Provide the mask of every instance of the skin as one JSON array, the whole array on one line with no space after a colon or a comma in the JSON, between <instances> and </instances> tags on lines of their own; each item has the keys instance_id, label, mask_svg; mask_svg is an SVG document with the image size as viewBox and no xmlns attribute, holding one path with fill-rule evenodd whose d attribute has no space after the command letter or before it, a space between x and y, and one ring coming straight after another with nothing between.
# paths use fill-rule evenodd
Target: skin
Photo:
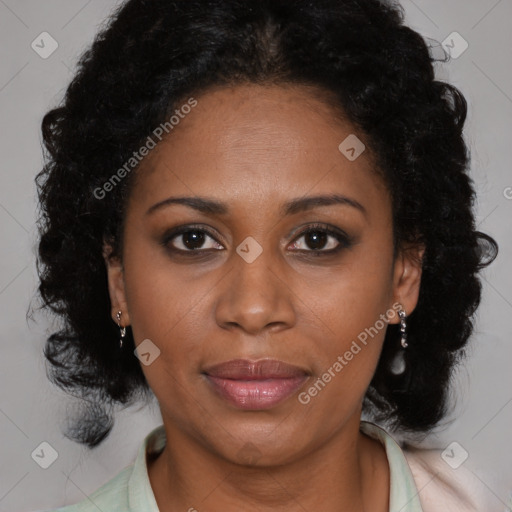
<instances>
[{"instance_id":1,"label":"skin","mask_svg":"<svg viewBox=\"0 0 512 512\"><path fill-rule=\"evenodd\" d=\"M365 137L339 115L311 87L242 85L210 90L197 98L199 104L143 162L128 202L124 234L123 261L108 257L109 247L104 248L114 322L117 311L122 310L122 325L131 325L136 345L149 338L161 351L160 356L142 370L160 405L168 443L159 457L147 465L150 480L160 511L276 511L388 511L389 498L389 469L383 446L359 431L362 402L377 365L385 333L385 327L307 404L298 402L297 394L308 389L351 345L352 341L398 301L409 315L417 304L421 273L421 248L400 251L393 260L391 201L368 148L353 162L344 157L337 147L349 134ZM312 375L296 394L269 410L248 411L238 409L215 394L201 372L207 366L236 358L275 358L306 369ZM335 255L312 255L315 244L301 232L313 223L325 223L345 231L354 241ZM199 258L175 254L168 247L187 250L183 235L163 244L162 240L171 228L191 224L212 229L215 239L206 234ZM337 193L361 203L365 213L350 205L318 206L283 217L280 205L295 198ZM204 196L224 202L228 208L227 214L206 214L177 203L146 213L152 206L172 196ZM235 250L250 235L264 251L250 264ZM243 457L250 443L257 447L258 459L249 464ZM329 234L323 245L315 246L322 252L340 244ZM397 314L389 322L398 323Z\"/></svg>"}]
</instances>

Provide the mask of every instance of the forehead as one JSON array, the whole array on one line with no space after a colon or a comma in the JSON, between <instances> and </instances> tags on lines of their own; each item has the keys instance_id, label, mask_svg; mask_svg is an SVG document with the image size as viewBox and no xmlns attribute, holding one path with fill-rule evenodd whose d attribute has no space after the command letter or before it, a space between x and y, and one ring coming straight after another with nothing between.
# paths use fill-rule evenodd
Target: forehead
<instances>
[{"instance_id":1,"label":"forehead","mask_svg":"<svg viewBox=\"0 0 512 512\"><path fill-rule=\"evenodd\" d=\"M357 131L351 123L344 119L340 110L327 103L317 89L294 86L241 85L214 89L196 97L197 104L145 159L137 173L137 178L133 193L140 201L161 200L171 193L221 197L246 204L282 200L286 197L295 197L312 193L350 193L373 200L389 201L388 195L368 147L364 143L364 135Z\"/></svg>"}]
</instances>

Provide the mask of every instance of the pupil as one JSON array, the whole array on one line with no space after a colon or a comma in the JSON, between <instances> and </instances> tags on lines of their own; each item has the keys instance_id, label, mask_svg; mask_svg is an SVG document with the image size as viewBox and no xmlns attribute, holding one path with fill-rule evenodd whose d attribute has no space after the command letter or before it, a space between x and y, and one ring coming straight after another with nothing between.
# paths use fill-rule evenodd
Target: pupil
<instances>
[{"instance_id":1,"label":"pupil","mask_svg":"<svg viewBox=\"0 0 512 512\"><path fill-rule=\"evenodd\" d=\"M309 232L306 236L306 240L310 248L316 250L324 247L326 243L327 234L320 232Z\"/></svg>"},{"instance_id":2,"label":"pupil","mask_svg":"<svg viewBox=\"0 0 512 512\"><path fill-rule=\"evenodd\" d=\"M188 231L182 235L184 244L187 248L192 249L200 247L204 242L204 234L196 231ZM198 247L194 247L194 244L197 244Z\"/></svg>"}]
</instances>

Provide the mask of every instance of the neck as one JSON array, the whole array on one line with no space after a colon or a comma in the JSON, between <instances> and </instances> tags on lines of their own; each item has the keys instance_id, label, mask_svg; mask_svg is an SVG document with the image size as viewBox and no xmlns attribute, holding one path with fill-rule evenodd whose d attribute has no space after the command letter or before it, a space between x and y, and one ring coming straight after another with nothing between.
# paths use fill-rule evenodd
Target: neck
<instances>
[{"instance_id":1,"label":"neck","mask_svg":"<svg viewBox=\"0 0 512 512\"><path fill-rule=\"evenodd\" d=\"M320 509L324 512L357 511L388 512L389 500L389 469L384 449L379 443L359 432L359 416L318 447L286 464L275 466L242 466L208 450L189 435L164 422L168 442L159 457L148 464L149 477L160 512L207 510L229 512L248 511L270 512L277 509L283 512Z\"/></svg>"}]
</instances>

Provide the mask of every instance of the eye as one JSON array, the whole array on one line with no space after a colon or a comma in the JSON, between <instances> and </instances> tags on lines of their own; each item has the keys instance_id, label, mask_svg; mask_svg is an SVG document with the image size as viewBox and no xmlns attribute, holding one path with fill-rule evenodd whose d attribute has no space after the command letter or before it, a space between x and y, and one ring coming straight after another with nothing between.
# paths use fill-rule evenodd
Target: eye
<instances>
[{"instance_id":1,"label":"eye","mask_svg":"<svg viewBox=\"0 0 512 512\"><path fill-rule=\"evenodd\" d=\"M309 225L308 228L302 231L290 248L298 252L308 253L315 256L335 254L344 248L349 248L352 244L352 239L343 231L324 224ZM170 252L184 255L195 256L217 250L224 250L224 248L216 239L215 235L203 227L190 225L176 228L167 233L163 238L161 243Z\"/></svg>"},{"instance_id":2,"label":"eye","mask_svg":"<svg viewBox=\"0 0 512 512\"><path fill-rule=\"evenodd\" d=\"M304 230L294 242L291 248L300 251L320 254L323 253L332 254L337 252L344 248L348 248L352 244L350 237L343 232L325 225L313 225Z\"/></svg>"},{"instance_id":3,"label":"eye","mask_svg":"<svg viewBox=\"0 0 512 512\"><path fill-rule=\"evenodd\" d=\"M215 250L221 250L225 248L217 242L214 237L209 231L202 228L191 226L184 226L167 233L162 242L165 247L172 252L188 253Z\"/></svg>"}]
</instances>

